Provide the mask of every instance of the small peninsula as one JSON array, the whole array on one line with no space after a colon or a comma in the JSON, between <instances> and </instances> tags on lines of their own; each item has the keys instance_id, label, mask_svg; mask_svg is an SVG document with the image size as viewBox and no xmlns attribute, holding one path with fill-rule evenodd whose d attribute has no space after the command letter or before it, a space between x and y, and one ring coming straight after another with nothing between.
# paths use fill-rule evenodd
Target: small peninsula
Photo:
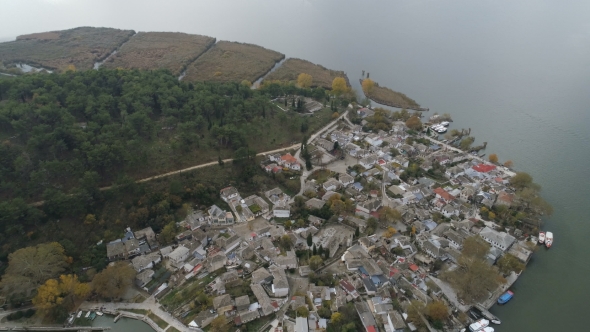
<instances>
[{"instance_id":1,"label":"small peninsula","mask_svg":"<svg viewBox=\"0 0 590 332\"><path fill-rule=\"evenodd\" d=\"M403 108L408 110L421 111L428 111L428 108L423 108L414 100L408 97L404 94L390 89L386 87L382 87L377 83L369 78L359 80L361 84L363 92L366 97L380 104L397 108Z\"/></svg>"}]
</instances>

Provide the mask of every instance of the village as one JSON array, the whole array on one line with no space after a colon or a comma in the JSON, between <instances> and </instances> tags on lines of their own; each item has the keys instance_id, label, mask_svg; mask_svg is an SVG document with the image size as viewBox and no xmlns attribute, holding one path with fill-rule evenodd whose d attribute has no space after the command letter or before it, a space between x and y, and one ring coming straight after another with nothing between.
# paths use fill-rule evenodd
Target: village
<instances>
[{"instance_id":1,"label":"village","mask_svg":"<svg viewBox=\"0 0 590 332\"><path fill-rule=\"evenodd\" d=\"M225 205L191 210L186 219L178 224L180 230L172 245L160 246L158 237L150 227L140 230L127 229L124 237L107 244L107 255L110 262L128 260L137 273L135 283L138 288L154 297L161 307L190 330L201 331L219 317L238 329L255 324L257 330L301 332L324 330L341 317L337 315L343 307L353 308L367 332L382 331L388 332L427 329L434 331L442 326L432 326L424 316L419 318L424 324L418 324L410 312L417 301L425 305L442 301L447 311L444 326L460 329L473 321L467 314L474 305L485 311L514 283L520 271L511 271L496 289L488 289L483 301L468 303L438 274L458 268L464 243L475 238L484 240L489 248L483 255L488 265L493 266L506 254L527 265L537 240L525 235L522 230L500 225L481 213L499 206L511 207L515 200L515 192L509 181L515 174L506 167L490 163L409 128L401 121L394 122L388 131L364 132L363 125L376 111L366 108L348 110L362 121L355 125L344 115L336 124L307 142L306 148L314 166L308 171L300 150L266 155L260 165L271 177L281 172L300 178L301 191L292 198L279 187L244 198L235 187L220 188L219 195Z\"/></svg>"}]
</instances>

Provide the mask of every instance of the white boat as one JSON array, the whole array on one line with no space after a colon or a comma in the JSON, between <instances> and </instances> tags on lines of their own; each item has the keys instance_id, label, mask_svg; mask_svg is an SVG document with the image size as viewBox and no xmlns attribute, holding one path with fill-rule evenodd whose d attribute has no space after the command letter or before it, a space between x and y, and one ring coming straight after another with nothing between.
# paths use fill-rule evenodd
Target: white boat
<instances>
[{"instance_id":1,"label":"white boat","mask_svg":"<svg viewBox=\"0 0 590 332\"><path fill-rule=\"evenodd\" d=\"M539 244L544 244L545 240L545 233L543 232L539 232L538 241Z\"/></svg>"},{"instance_id":2,"label":"white boat","mask_svg":"<svg viewBox=\"0 0 590 332\"><path fill-rule=\"evenodd\" d=\"M440 123L442 126L446 126L445 127L450 125L451 124L447 121L444 121Z\"/></svg>"},{"instance_id":3,"label":"white boat","mask_svg":"<svg viewBox=\"0 0 590 332\"><path fill-rule=\"evenodd\" d=\"M77 316L75 317L80 318L83 312L83 311L80 310L77 314Z\"/></svg>"},{"instance_id":4,"label":"white boat","mask_svg":"<svg viewBox=\"0 0 590 332\"><path fill-rule=\"evenodd\" d=\"M102 316L104 314L100 311L96 311L96 313L98 316Z\"/></svg>"},{"instance_id":5,"label":"white boat","mask_svg":"<svg viewBox=\"0 0 590 332\"><path fill-rule=\"evenodd\" d=\"M480 332L494 332L494 328L490 327L486 327L482 329L481 328Z\"/></svg>"},{"instance_id":6,"label":"white boat","mask_svg":"<svg viewBox=\"0 0 590 332\"><path fill-rule=\"evenodd\" d=\"M501 321L499 320L493 319L492 318L491 323L498 325L502 324L501 323Z\"/></svg>"},{"instance_id":7,"label":"white boat","mask_svg":"<svg viewBox=\"0 0 590 332\"><path fill-rule=\"evenodd\" d=\"M488 327L489 323L489 321L483 318L479 320L478 320L470 325L469 326L469 330L472 332L482 331L484 328Z\"/></svg>"},{"instance_id":8,"label":"white boat","mask_svg":"<svg viewBox=\"0 0 590 332\"><path fill-rule=\"evenodd\" d=\"M89 318L89 317L91 313L91 311L88 311L86 315L85 314L85 318Z\"/></svg>"},{"instance_id":9,"label":"white boat","mask_svg":"<svg viewBox=\"0 0 590 332\"><path fill-rule=\"evenodd\" d=\"M553 233L551 232L546 232L545 245L548 249L549 248L552 246L553 240Z\"/></svg>"}]
</instances>

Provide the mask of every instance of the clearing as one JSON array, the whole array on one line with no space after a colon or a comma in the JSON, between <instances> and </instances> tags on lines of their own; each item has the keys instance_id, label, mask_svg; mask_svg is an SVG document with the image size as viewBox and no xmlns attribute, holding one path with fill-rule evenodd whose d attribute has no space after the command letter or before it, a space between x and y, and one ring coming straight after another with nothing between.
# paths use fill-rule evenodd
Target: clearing
<instances>
[{"instance_id":1,"label":"clearing","mask_svg":"<svg viewBox=\"0 0 590 332\"><path fill-rule=\"evenodd\" d=\"M120 48L117 53L107 60L103 66L110 68L118 68L141 69L149 70L162 68L170 70L174 75L178 75L192 62L200 56L215 43L215 38L199 35L181 33L165 32L139 32Z\"/></svg>"},{"instance_id":2,"label":"clearing","mask_svg":"<svg viewBox=\"0 0 590 332\"><path fill-rule=\"evenodd\" d=\"M94 63L104 59L134 34L134 30L123 30L108 28L81 27L67 30L32 34L19 36L16 41L0 43L0 60L6 64L24 63L51 69L64 70L70 65L74 65L78 69L93 69Z\"/></svg>"},{"instance_id":3,"label":"clearing","mask_svg":"<svg viewBox=\"0 0 590 332\"><path fill-rule=\"evenodd\" d=\"M192 64L188 67L185 79L188 81L209 81L226 82L235 81L240 82L244 80L253 82L272 69L275 64L284 58L284 54L251 44L224 41L220 41L207 51Z\"/></svg>"}]
</instances>

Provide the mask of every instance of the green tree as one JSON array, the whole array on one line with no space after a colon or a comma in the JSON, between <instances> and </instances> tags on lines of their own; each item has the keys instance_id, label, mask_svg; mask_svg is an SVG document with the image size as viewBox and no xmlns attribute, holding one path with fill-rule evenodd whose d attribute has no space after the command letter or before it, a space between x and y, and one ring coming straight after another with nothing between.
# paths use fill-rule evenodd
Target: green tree
<instances>
[{"instance_id":1,"label":"green tree","mask_svg":"<svg viewBox=\"0 0 590 332\"><path fill-rule=\"evenodd\" d=\"M178 232L178 228L175 222L173 221L172 221L165 226L160 234L159 239L163 244L169 244L173 242L174 238L177 234Z\"/></svg>"},{"instance_id":2,"label":"green tree","mask_svg":"<svg viewBox=\"0 0 590 332\"><path fill-rule=\"evenodd\" d=\"M210 330L212 332L229 332L230 328L224 315L221 315L212 320L210 324L211 325Z\"/></svg>"},{"instance_id":3,"label":"green tree","mask_svg":"<svg viewBox=\"0 0 590 332\"><path fill-rule=\"evenodd\" d=\"M307 318L309 315L309 311L307 307L306 306L302 306L298 308L297 307L296 313L297 317L303 317Z\"/></svg>"},{"instance_id":4,"label":"green tree","mask_svg":"<svg viewBox=\"0 0 590 332\"><path fill-rule=\"evenodd\" d=\"M475 140L475 138L471 137L466 137L460 141L459 146L462 150L468 150L471 146Z\"/></svg>"},{"instance_id":5,"label":"green tree","mask_svg":"<svg viewBox=\"0 0 590 332\"><path fill-rule=\"evenodd\" d=\"M120 298L132 284L136 273L134 269L126 262L117 262L114 264L109 266L94 277L92 283L93 288L96 293L103 298L116 299Z\"/></svg>"},{"instance_id":6,"label":"green tree","mask_svg":"<svg viewBox=\"0 0 590 332\"><path fill-rule=\"evenodd\" d=\"M8 255L8 266L2 278L0 285L3 294L8 295L15 295L19 294L25 298L29 298L32 291L49 279L54 278L63 273L68 265L64 248L57 242L38 244L37 246L20 249Z\"/></svg>"},{"instance_id":7,"label":"green tree","mask_svg":"<svg viewBox=\"0 0 590 332\"><path fill-rule=\"evenodd\" d=\"M316 270L320 267L323 262L322 258L319 256L314 254L310 259L309 261L309 265L312 270Z\"/></svg>"},{"instance_id":8,"label":"green tree","mask_svg":"<svg viewBox=\"0 0 590 332\"><path fill-rule=\"evenodd\" d=\"M524 270L525 266L518 258L511 254L506 253L498 260L496 264L501 272L505 275L510 274L513 270L515 273L519 273Z\"/></svg>"},{"instance_id":9,"label":"green tree","mask_svg":"<svg viewBox=\"0 0 590 332\"><path fill-rule=\"evenodd\" d=\"M307 239L306 237L308 247L311 247L312 243L312 236L310 232L307 236Z\"/></svg>"},{"instance_id":10,"label":"green tree","mask_svg":"<svg viewBox=\"0 0 590 332\"><path fill-rule=\"evenodd\" d=\"M289 235L284 235L280 238L279 243L280 247L284 250L286 251L291 249L292 245L292 241Z\"/></svg>"},{"instance_id":11,"label":"green tree","mask_svg":"<svg viewBox=\"0 0 590 332\"><path fill-rule=\"evenodd\" d=\"M491 246L486 242L479 236L475 235L465 239L463 245L462 254L469 257L473 257L481 259L484 259L488 253Z\"/></svg>"},{"instance_id":12,"label":"green tree","mask_svg":"<svg viewBox=\"0 0 590 332\"><path fill-rule=\"evenodd\" d=\"M425 309L426 314L431 320L436 321L442 321L446 320L449 315L449 308L441 301L433 301L428 304Z\"/></svg>"}]
</instances>

